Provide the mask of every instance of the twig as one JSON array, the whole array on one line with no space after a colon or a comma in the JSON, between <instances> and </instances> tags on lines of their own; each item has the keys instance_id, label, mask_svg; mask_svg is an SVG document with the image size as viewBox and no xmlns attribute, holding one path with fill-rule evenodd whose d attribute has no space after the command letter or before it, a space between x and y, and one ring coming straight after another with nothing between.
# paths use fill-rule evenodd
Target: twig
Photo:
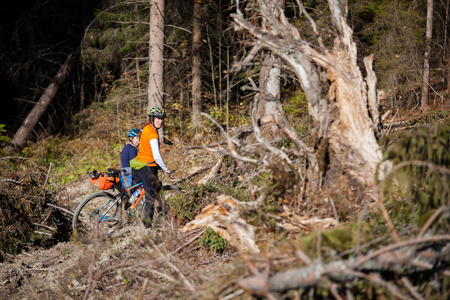
<instances>
[{"instance_id":1,"label":"twig","mask_svg":"<svg viewBox=\"0 0 450 300\"><path fill-rule=\"evenodd\" d=\"M395 244L387 246L376 251L359 259L354 266L355 268L365 263L371 259L384 253L395 250L399 248L423 243L439 241L441 240L445 240L450 241L450 235L437 235L435 236L427 237L399 242Z\"/></svg>"},{"instance_id":2,"label":"twig","mask_svg":"<svg viewBox=\"0 0 450 300\"><path fill-rule=\"evenodd\" d=\"M45 181L42 188L44 189L47 183L47 182L50 172L52 166L52 162L50 162L49 168L47 173Z\"/></svg>"},{"instance_id":3,"label":"twig","mask_svg":"<svg viewBox=\"0 0 450 300\"><path fill-rule=\"evenodd\" d=\"M450 169L425 161L413 160L407 160L409 161L404 161L394 166L389 172L383 179L381 183L382 183L387 179L389 175L393 174L396 171L406 166L414 165L417 166L423 167L427 167L431 169L436 170L447 175L450 175Z\"/></svg>"},{"instance_id":4,"label":"twig","mask_svg":"<svg viewBox=\"0 0 450 300\"><path fill-rule=\"evenodd\" d=\"M51 257L40 261L34 262L31 263L30 266L33 265L41 263L45 263L46 262L54 259L60 257L60 255L56 255L58 256Z\"/></svg>"},{"instance_id":5,"label":"twig","mask_svg":"<svg viewBox=\"0 0 450 300\"><path fill-rule=\"evenodd\" d=\"M312 264L312 260L301 250L297 250L295 254L296 254L297 257L301 260L307 265L308 265Z\"/></svg>"},{"instance_id":6,"label":"twig","mask_svg":"<svg viewBox=\"0 0 450 300\"><path fill-rule=\"evenodd\" d=\"M307 231L311 231L311 229L301 224L294 221L292 221L288 219L284 218L271 214L267 213L267 215L278 220L280 220L285 221L302 229Z\"/></svg>"},{"instance_id":7,"label":"twig","mask_svg":"<svg viewBox=\"0 0 450 300\"><path fill-rule=\"evenodd\" d=\"M335 205L333 200L330 196L330 202L333 209L334 216L336 221L336 225L340 224L339 223L339 221Z\"/></svg>"},{"instance_id":8,"label":"twig","mask_svg":"<svg viewBox=\"0 0 450 300\"><path fill-rule=\"evenodd\" d=\"M192 177L196 175L206 171L212 168L210 167L204 167L194 172L183 178L179 179L172 179L171 181L175 183L183 182L184 181L191 178Z\"/></svg>"},{"instance_id":9,"label":"twig","mask_svg":"<svg viewBox=\"0 0 450 300\"><path fill-rule=\"evenodd\" d=\"M98 223L95 223L94 229L96 244L92 257L92 260L89 266L88 274L89 274L87 285L84 296L83 295L83 300L87 299L91 288L93 283L93 278L95 262L96 256L100 248L100 241L98 237Z\"/></svg>"},{"instance_id":10,"label":"twig","mask_svg":"<svg viewBox=\"0 0 450 300\"><path fill-rule=\"evenodd\" d=\"M70 211L61 207L57 206L52 204L46 203L48 206L53 207L69 214L73 216L73 212Z\"/></svg>"},{"instance_id":11,"label":"twig","mask_svg":"<svg viewBox=\"0 0 450 300\"><path fill-rule=\"evenodd\" d=\"M241 289L233 293L228 295L228 296L222 298L219 300L228 300L232 299L237 296L242 295L244 292L245 291Z\"/></svg>"},{"instance_id":12,"label":"twig","mask_svg":"<svg viewBox=\"0 0 450 300\"><path fill-rule=\"evenodd\" d=\"M446 206L442 206L437 210L435 211L431 217L430 217L422 228L417 237L417 238L421 238L426 232L431 225L442 212L444 211L445 207Z\"/></svg>"},{"instance_id":13,"label":"twig","mask_svg":"<svg viewBox=\"0 0 450 300\"><path fill-rule=\"evenodd\" d=\"M326 283L334 297L338 300L343 300L343 299L339 294L337 290L337 284L330 281L327 278Z\"/></svg>"},{"instance_id":14,"label":"twig","mask_svg":"<svg viewBox=\"0 0 450 300\"><path fill-rule=\"evenodd\" d=\"M33 225L43 227L49 230L53 231L57 231L57 229L53 228L53 227L42 224L36 223L30 223Z\"/></svg>"},{"instance_id":15,"label":"twig","mask_svg":"<svg viewBox=\"0 0 450 300\"><path fill-rule=\"evenodd\" d=\"M19 185L23 186L23 184L17 181L10 179L4 179L0 180L0 182L11 182L16 184Z\"/></svg>"},{"instance_id":16,"label":"twig","mask_svg":"<svg viewBox=\"0 0 450 300\"><path fill-rule=\"evenodd\" d=\"M162 252L155 244L152 239L148 239L155 250L157 251L160 256L164 258L166 262L169 266L170 267L177 272L182 279L183 283L188 287L188 289L194 292L196 291L194 287L192 285L187 279L184 275L179 269L180 268L176 267L172 262L171 263L167 256L165 256Z\"/></svg>"},{"instance_id":17,"label":"twig","mask_svg":"<svg viewBox=\"0 0 450 300\"><path fill-rule=\"evenodd\" d=\"M357 224L356 247L358 255L361 255L360 242L361 244L361 234L362 220L364 217L366 213L368 207L367 203L366 203L363 208L362 212L359 214Z\"/></svg>"},{"instance_id":18,"label":"twig","mask_svg":"<svg viewBox=\"0 0 450 300\"><path fill-rule=\"evenodd\" d=\"M390 131L391 128L394 120L397 115L397 114L399 110L398 108L396 111L396 112L391 120L391 121L388 127L387 126L387 131L386 135L389 135Z\"/></svg>"},{"instance_id":19,"label":"twig","mask_svg":"<svg viewBox=\"0 0 450 300\"><path fill-rule=\"evenodd\" d=\"M391 283L383 280L377 275L373 273L369 274L362 273L362 272L346 270L345 273L351 274L365 279L378 285L386 287L394 296L400 299L405 300L409 300L410 298L403 294L398 287Z\"/></svg>"},{"instance_id":20,"label":"twig","mask_svg":"<svg viewBox=\"0 0 450 300\"><path fill-rule=\"evenodd\" d=\"M24 269L24 271L48 271L51 269L45 268L28 268Z\"/></svg>"},{"instance_id":21,"label":"twig","mask_svg":"<svg viewBox=\"0 0 450 300\"><path fill-rule=\"evenodd\" d=\"M186 246L190 244L202 235L206 230L207 229L203 229L201 232L189 241L179 247L175 250L169 254L169 255L173 253L177 253L180 250Z\"/></svg>"},{"instance_id":22,"label":"twig","mask_svg":"<svg viewBox=\"0 0 450 300\"><path fill-rule=\"evenodd\" d=\"M53 235L45 232L37 231L35 231L33 232L39 234L49 236L51 237Z\"/></svg>"},{"instance_id":23,"label":"twig","mask_svg":"<svg viewBox=\"0 0 450 300\"><path fill-rule=\"evenodd\" d=\"M419 294L414 287L406 277L403 277L402 280L405 286L412 295L416 300L425 300L422 295Z\"/></svg>"},{"instance_id":24,"label":"twig","mask_svg":"<svg viewBox=\"0 0 450 300\"><path fill-rule=\"evenodd\" d=\"M382 214L384 218L387 223L391 234L396 242L400 242L401 240L389 215L380 197L379 199L377 199L378 204L382 212Z\"/></svg>"}]
</instances>

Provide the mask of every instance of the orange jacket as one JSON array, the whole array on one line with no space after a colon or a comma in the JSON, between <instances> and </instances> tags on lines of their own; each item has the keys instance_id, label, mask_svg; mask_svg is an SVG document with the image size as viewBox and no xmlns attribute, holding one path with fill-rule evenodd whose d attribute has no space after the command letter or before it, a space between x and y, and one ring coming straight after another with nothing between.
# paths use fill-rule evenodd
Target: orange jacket
<instances>
[{"instance_id":1,"label":"orange jacket","mask_svg":"<svg viewBox=\"0 0 450 300\"><path fill-rule=\"evenodd\" d=\"M159 136L157 132L153 127L151 124L147 124L144 128L141 134L140 138L139 151L137 156L140 161L146 163L154 162L153 163L148 165L151 166L157 166L157 165L153 156L153 154L150 143L150 140L154 139L158 139L159 142Z\"/></svg>"}]
</instances>

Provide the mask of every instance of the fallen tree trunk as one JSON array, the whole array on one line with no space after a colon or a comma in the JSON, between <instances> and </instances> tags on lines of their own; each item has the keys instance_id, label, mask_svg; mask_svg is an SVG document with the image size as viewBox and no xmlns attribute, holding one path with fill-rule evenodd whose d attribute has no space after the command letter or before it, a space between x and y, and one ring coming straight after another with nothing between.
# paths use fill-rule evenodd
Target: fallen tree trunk
<instances>
[{"instance_id":1,"label":"fallen tree trunk","mask_svg":"<svg viewBox=\"0 0 450 300\"><path fill-rule=\"evenodd\" d=\"M295 289L314 287L319 286L325 279L339 283L351 282L356 279L363 279L387 288L392 294L399 298L406 299L411 298L402 293L400 288L393 283L383 279L379 274L385 272L394 273L400 276L406 276L420 272L435 272L439 276L445 275L445 264L448 264L450 255L450 235L443 235L415 239L398 243L384 247L377 251L359 258L333 262L326 264L316 263L305 267L277 273L269 277L258 275L245 278L236 283L243 289L255 295L263 296L272 293L280 293ZM434 248L429 245L433 244Z\"/></svg>"},{"instance_id":2,"label":"fallen tree trunk","mask_svg":"<svg viewBox=\"0 0 450 300\"><path fill-rule=\"evenodd\" d=\"M26 118L19 129L15 134L10 143L8 150L13 150L13 148L22 148L26 139L28 139L33 129L49 105L55 97L67 78L71 73L76 64L78 58L80 54L80 47L70 54L50 84L45 90L40 98Z\"/></svg>"}]
</instances>

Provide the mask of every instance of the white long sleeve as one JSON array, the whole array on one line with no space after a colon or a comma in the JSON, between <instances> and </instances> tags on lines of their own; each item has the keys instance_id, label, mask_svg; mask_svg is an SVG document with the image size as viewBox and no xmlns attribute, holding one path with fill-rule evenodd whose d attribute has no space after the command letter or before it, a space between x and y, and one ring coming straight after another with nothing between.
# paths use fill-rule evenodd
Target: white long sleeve
<instances>
[{"instance_id":1,"label":"white long sleeve","mask_svg":"<svg viewBox=\"0 0 450 300\"><path fill-rule=\"evenodd\" d=\"M158 139L151 139L150 142L151 149L156 163L159 165L164 172L168 170L168 169L163 160L160 153L159 148L159 143Z\"/></svg>"}]
</instances>

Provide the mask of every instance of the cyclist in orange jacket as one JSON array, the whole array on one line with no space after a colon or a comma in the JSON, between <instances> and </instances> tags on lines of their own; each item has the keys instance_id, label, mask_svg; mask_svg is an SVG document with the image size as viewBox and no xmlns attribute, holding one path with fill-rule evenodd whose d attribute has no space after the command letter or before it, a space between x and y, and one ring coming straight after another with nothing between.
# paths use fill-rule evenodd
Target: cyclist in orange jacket
<instances>
[{"instance_id":1,"label":"cyclist in orange jacket","mask_svg":"<svg viewBox=\"0 0 450 300\"><path fill-rule=\"evenodd\" d=\"M156 198L161 186L158 177L158 169L162 169L166 174L170 173L160 154L160 150L158 130L162 127L166 115L164 109L160 107L155 107L148 110L148 123L141 132L139 149L137 157L139 161L147 165L138 170L133 170L133 179L139 181L139 180L143 182L145 192L144 215L143 221L146 228L151 228Z\"/></svg>"}]
</instances>

